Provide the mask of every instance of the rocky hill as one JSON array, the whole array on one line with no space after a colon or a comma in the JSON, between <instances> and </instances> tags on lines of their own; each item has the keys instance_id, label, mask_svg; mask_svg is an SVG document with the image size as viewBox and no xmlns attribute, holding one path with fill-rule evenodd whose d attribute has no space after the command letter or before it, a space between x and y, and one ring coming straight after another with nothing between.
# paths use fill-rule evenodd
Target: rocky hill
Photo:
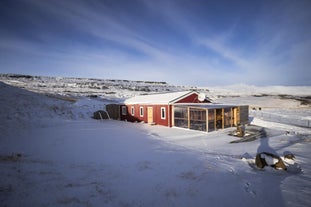
<instances>
[{"instance_id":1,"label":"rocky hill","mask_svg":"<svg viewBox=\"0 0 311 207\"><path fill-rule=\"evenodd\" d=\"M120 80L102 79L79 78L61 77L56 77L36 76L12 74L0 74L0 81L5 83L32 91L47 94L55 94L69 96L78 96L101 97L121 98L125 98L130 97L135 95L148 94L160 92L171 92L187 90L192 90L196 89L195 87L179 86L171 85L165 82L145 81ZM207 89L199 89L202 91L207 91Z\"/></svg>"}]
</instances>

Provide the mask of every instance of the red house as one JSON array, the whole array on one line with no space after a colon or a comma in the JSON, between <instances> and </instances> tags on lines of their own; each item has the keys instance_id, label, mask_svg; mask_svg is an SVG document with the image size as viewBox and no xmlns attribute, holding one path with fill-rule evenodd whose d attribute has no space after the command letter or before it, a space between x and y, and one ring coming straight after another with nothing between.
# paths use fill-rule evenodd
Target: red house
<instances>
[{"instance_id":1,"label":"red house","mask_svg":"<svg viewBox=\"0 0 311 207\"><path fill-rule=\"evenodd\" d=\"M106 109L112 118L120 120L124 120L134 122L143 122L151 124L161 125L171 127L175 127L210 132L231 127L235 127L241 124L248 124L249 120L249 105L229 105L212 103L206 96L195 91L188 91L184 92L179 92L160 94L137 96L127 99L124 103L119 105L115 104L106 105Z\"/></svg>"},{"instance_id":2,"label":"red house","mask_svg":"<svg viewBox=\"0 0 311 207\"><path fill-rule=\"evenodd\" d=\"M200 94L195 91L185 91L183 92L178 92L161 94L147 95L137 96L127 99L121 107L121 112L120 119L134 122L136 121L140 122L142 121L150 124L154 124L166 126L171 127L173 122L172 118L173 112L173 108L172 108L174 104L180 104L184 103L188 104L201 103L210 103L210 101L205 98L205 95Z\"/></svg>"}]
</instances>

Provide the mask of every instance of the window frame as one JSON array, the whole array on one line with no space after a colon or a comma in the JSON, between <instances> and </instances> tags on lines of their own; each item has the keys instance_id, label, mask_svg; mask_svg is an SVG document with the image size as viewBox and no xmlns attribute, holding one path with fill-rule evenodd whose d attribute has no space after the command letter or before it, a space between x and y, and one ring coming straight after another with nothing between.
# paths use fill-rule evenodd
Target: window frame
<instances>
[{"instance_id":1,"label":"window frame","mask_svg":"<svg viewBox=\"0 0 311 207\"><path fill-rule=\"evenodd\" d=\"M142 106L140 106L140 117L144 117L144 107Z\"/></svg>"},{"instance_id":2,"label":"window frame","mask_svg":"<svg viewBox=\"0 0 311 207\"><path fill-rule=\"evenodd\" d=\"M134 116L135 116L135 110L134 106L131 106L131 115Z\"/></svg>"},{"instance_id":3,"label":"window frame","mask_svg":"<svg viewBox=\"0 0 311 207\"><path fill-rule=\"evenodd\" d=\"M127 106L123 106L122 105L121 110L122 115L126 116L127 114Z\"/></svg>"},{"instance_id":4,"label":"window frame","mask_svg":"<svg viewBox=\"0 0 311 207\"><path fill-rule=\"evenodd\" d=\"M160 111L161 115L161 119L164 120L166 120L166 107L161 107Z\"/></svg>"}]
</instances>

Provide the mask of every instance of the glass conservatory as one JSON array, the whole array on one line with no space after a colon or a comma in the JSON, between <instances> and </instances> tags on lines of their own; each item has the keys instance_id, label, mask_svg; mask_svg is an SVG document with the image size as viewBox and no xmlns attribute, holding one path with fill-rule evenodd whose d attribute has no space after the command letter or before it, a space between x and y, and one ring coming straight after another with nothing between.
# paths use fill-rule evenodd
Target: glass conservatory
<instances>
[{"instance_id":1,"label":"glass conservatory","mask_svg":"<svg viewBox=\"0 0 311 207\"><path fill-rule=\"evenodd\" d=\"M229 105L207 104L199 104L189 105L177 104L172 107L173 109L173 114L172 125L176 127L186 128L189 129L202 131L209 132L217 130L236 126L239 124L248 124L248 106L235 106Z\"/></svg>"}]
</instances>

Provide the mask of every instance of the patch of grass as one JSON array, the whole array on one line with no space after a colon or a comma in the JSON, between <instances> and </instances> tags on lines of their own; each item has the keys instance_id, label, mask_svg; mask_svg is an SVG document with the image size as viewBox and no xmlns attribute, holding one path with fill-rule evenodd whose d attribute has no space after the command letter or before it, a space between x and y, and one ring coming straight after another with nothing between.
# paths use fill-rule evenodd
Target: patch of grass
<instances>
[{"instance_id":1,"label":"patch of grass","mask_svg":"<svg viewBox=\"0 0 311 207\"><path fill-rule=\"evenodd\" d=\"M78 100L72 97L67 96L53 95L49 94L46 96L50 97L55 98L57 99L66 101L74 103Z\"/></svg>"},{"instance_id":2,"label":"patch of grass","mask_svg":"<svg viewBox=\"0 0 311 207\"><path fill-rule=\"evenodd\" d=\"M256 94L252 96L256 97L265 97L270 95L267 94Z\"/></svg>"}]
</instances>

